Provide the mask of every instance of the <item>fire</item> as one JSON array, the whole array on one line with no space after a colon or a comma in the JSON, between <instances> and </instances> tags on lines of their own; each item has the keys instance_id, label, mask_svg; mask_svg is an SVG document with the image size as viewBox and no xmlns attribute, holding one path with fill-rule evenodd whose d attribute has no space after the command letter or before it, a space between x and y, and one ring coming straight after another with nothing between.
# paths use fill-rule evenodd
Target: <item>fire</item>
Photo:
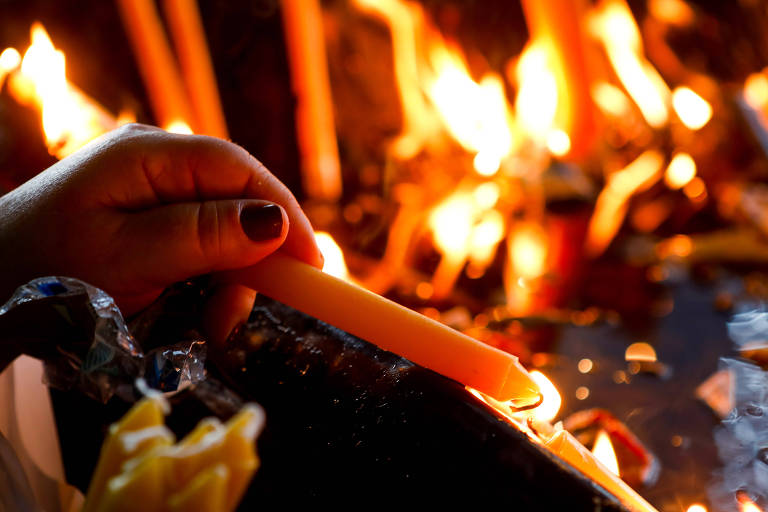
<instances>
[{"instance_id":1,"label":"fire","mask_svg":"<svg viewBox=\"0 0 768 512\"><path fill-rule=\"evenodd\" d=\"M737 500L739 503L739 508L740 512L762 512L760 507L756 504L749 498L745 492L737 492Z\"/></svg>"},{"instance_id":2,"label":"fire","mask_svg":"<svg viewBox=\"0 0 768 512\"><path fill-rule=\"evenodd\" d=\"M323 272L344 280L349 280L350 278L342 250L329 233L320 231L315 232L315 239L324 258Z\"/></svg>"},{"instance_id":3,"label":"fire","mask_svg":"<svg viewBox=\"0 0 768 512\"><path fill-rule=\"evenodd\" d=\"M509 236L509 251L510 263L515 274L525 279L534 279L543 275L546 269L547 246L546 235L540 225L530 223L519 225Z\"/></svg>"},{"instance_id":4,"label":"fire","mask_svg":"<svg viewBox=\"0 0 768 512\"><path fill-rule=\"evenodd\" d=\"M768 104L768 77L763 73L752 73L747 79L745 83L743 95L748 104L757 110L763 110Z\"/></svg>"},{"instance_id":5,"label":"fire","mask_svg":"<svg viewBox=\"0 0 768 512\"><path fill-rule=\"evenodd\" d=\"M554 123L557 110L557 85L556 78L549 61L549 56L546 46L541 43L530 43L522 53L515 68L518 90L515 102L515 111L517 120L527 133L533 138L545 145Z\"/></svg>"},{"instance_id":6,"label":"fire","mask_svg":"<svg viewBox=\"0 0 768 512\"><path fill-rule=\"evenodd\" d=\"M171 133L182 134L194 134L189 124L182 120L174 120L164 127L165 130Z\"/></svg>"},{"instance_id":7,"label":"fire","mask_svg":"<svg viewBox=\"0 0 768 512\"><path fill-rule=\"evenodd\" d=\"M609 436L604 430L600 430L597 435L594 445L591 451L595 458L616 476L620 476L618 461L612 444Z\"/></svg>"},{"instance_id":8,"label":"fire","mask_svg":"<svg viewBox=\"0 0 768 512\"><path fill-rule=\"evenodd\" d=\"M552 382L542 373L536 370L529 372L531 377L539 387L543 397L542 404L529 412L535 421L540 422L548 422L552 420L557 416L562 404L562 399L560 394Z\"/></svg>"},{"instance_id":9,"label":"fire","mask_svg":"<svg viewBox=\"0 0 768 512\"><path fill-rule=\"evenodd\" d=\"M433 233L435 244L441 253L453 259L464 259L468 251L470 238L472 234L475 214L475 206L470 194L458 193L448 198L435 209L429 219L429 223Z\"/></svg>"},{"instance_id":10,"label":"fire","mask_svg":"<svg viewBox=\"0 0 768 512\"><path fill-rule=\"evenodd\" d=\"M684 187L695 178L697 170L695 162L689 154L685 153L678 153L673 158L667 168L665 175L665 182L669 188L677 190Z\"/></svg>"},{"instance_id":11,"label":"fire","mask_svg":"<svg viewBox=\"0 0 768 512\"><path fill-rule=\"evenodd\" d=\"M704 99L689 88L685 87L677 87L672 94L672 101L673 107L678 116L685 126L693 130L698 130L707 124L713 115L713 110L710 104Z\"/></svg>"},{"instance_id":12,"label":"fire","mask_svg":"<svg viewBox=\"0 0 768 512\"><path fill-rule=\"evenodd\" d=\"M590 221L586 245L587 252L594 256L601 254L609 244L620 228L626 213L628 201L635 193L651 186L660 178L660 172L664 159L658 150L647 150L623 169L615 172L609 176L606 186L599 194L593 215Z\"/></svg>"},{"instance_id":13,"label":"fire","mask_svg":"<svg viewBox=\"0 0 768 512\"><path fill-rule=\"evenodd\" d=\"M625 116L630 110L631 106L630 101L624 93L617 87L606 82L599 82L592 87L591 94L595 102L604 113L617 117Z\"/></svg>"},{"instance_id":14,"label":"fire","mask_svg":"<svg viewBox=\"0 0 768 512\"><path fill-rule=\"evenodd\" d=\"M701 504L695 503L691 505L686 509L686 512L707 512L707 508Z\"/></svg>"},{"instance_id":15,"label":"fire","mask_svg":"<svg viewBox=\"0 0 768 512\"><path fill-rule=\"evenodd\" d=\"M625 0L605 0L598 8L592 21L592 32L603 44L610 62L620 81L640 110L643 116L652 127L659 128L667 123L670 92L668 87L654 67L642 54L642 43L639 29Z\"/></svg>"},{"instance_id":16,"label":"fire","mask_svg":"<svg viewBox=\"0 0 768 512\"><path fill-rule=\"evenodd\" d=\"M36 23L31 28L31 45L25 53L21 63L20 72L14 78L11 91L18 100L24 102L33 102L39 106L42 112L43 129L48 147L50 152L59 158L65 157L78 149L94 138L110 130L116 126L114 119L92 100L74 88L66 79L64 53L55 48L42 24Z\"/></svg>"},{"instance_id":17,"label":"fire","mask_svg":"<svg viewBox=\"0 0 768 512\"><path fill-rule=\"evenodd\" d=\"M491 262L496 251L497 246L504 236L505 230L505 222L503 216L496 210L489 210L473 228L470 240L470 258L471 262L475 268L484 268Z\"/></svg>"}]
</instances>

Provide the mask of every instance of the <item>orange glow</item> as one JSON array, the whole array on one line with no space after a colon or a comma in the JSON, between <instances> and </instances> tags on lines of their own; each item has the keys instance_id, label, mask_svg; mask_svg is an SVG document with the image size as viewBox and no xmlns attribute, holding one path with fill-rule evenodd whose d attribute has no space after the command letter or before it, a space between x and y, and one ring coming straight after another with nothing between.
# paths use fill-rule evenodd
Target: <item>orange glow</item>
<instances>
[{"instance_id":1,"label":"orange glow","mask_svg":"<svg viewBox=\"0 0 768 512\"><path fill-rule=\"evenodd\" d=\"M559 130L553 130L549 132L546 143L549 150L554 156L564 156L569 153L571 146L570 138L566 132Z\"/></svg>"},{"instance_id":2,"label":"orange glow","mask_svg":"<svg viewBox=\"0 0 768 512\"><path fill-rule=\"evenodd\" d=\"M620 81L640 110L643 116L652 127L658 128L666 124L668 118L669 88L654 67L642 56L642 45L640 31L625 0L604 0L599 6L592 21L592 32L603 44L610 62Z\"/></svg>"},{"instance_id":3,"label":"orange glow","mask_svg":"<svg viewBox=\"0 0 768 512\"><path fill-rule=\"evenodd\" d=\"M182 120L174 120L164 127L165 130L171 133L182 134L194 134L189 124Z\"/></svg>"},{"instance_id":4,"label":"orange glow","mask_svg":"<svg viewBox=\"0 0 768 512\"><path fill-rule=\"evenodd\" d=\"M515 69L518 86L518 90L515 102L515 112L519 123L529 136L540 143L545 144L548 136L553 127L557 111L558 97L556 77L552 68L547 47L542 43L529 43L520 56Z\"/></svg>"},{"instance_id":5,"label":"orange glow","mask_svg":"<svg viewBox=\"0 0 768 512\"><path fill-rule=\"evenodd\" d=\"M763 109L768 103L768 77L763 73L754 73L749 76L745 83L743 95L749 105L758 110Z\"/></svg>"},{"instance_id":6,"label":"orange glow","mask_svg":"<svg viewBox=\"0 0 768 512\"><path fill-rule=\"evenodd\" d=\"M672 103L676 113L685 126L693 130L698 130L707 124L712 117L713 111L710 104L692 90L686 87L678 87L673 91L672 98Z\"/></svg>"},{"instance_id":7,"label":"orange glow","mask_svg":"<svg viewBox=\"0 0 768 512\"><path fill-rule=\"evenodd\" d=\"M627 201L637 192L648 188L658 181L661 176L661 168L663 164L663 158L660 152L656 150L647 150L623 169L615 172L609 176L606 185L598 196L593 214L589 225L586 246L587 252L593 256L601 254L608 246L620 229L627 211Z\"/></svg>"},{"instance_id":8,"label":"orange glow","mask_svg":"<svg viewBox=\"0 0 768 512\"><path fill-rule=\"evenodd\" d=\"M690 255L693 250L693 242L689 236L685 235L675 235L659 244L657 251L660 257L664 258L672 256L680 258L684 258Z\"/></svg>"},{"instance_id":9,"label":"orange glow","mask_svg":"<svg viewBox=\"0 0 768 512\"><path fill-rule=\"evenodd\" d=\"M457 193L443 201L432 213L428 222L432 230L435 244L442 254L451 256L457 259L464 259L468 251L470 238L474 222L475 212L474 204L471 196L467 194Z\"/></svg>"},{"instance_id":10,"label":"orange glow","mask_svg":"<svg viewBox=\"0 0 768 512\"><path fill-rule=\"evenodd\" d=\"M707 509L704 505L696 503L691 505L686 509L686 512L707 512Z\"/></svg>"},{"instance_id":11,"label":"orange glow","mask_svg":"<svg viewBox=\"0 0 768 512\"><path fill-rule=\"evenodd\" d=\"M605 113L617 117L621 117L629 113L631 106L629 98L617 87L606 82L599 82L594 85L591 92L593 99L601 110Z\"/></svg>"},{"instance_id":12,"label":"orange glow","mask_svg":"<svg viewBox=\"0 0 768 512\"><path fill-rule=\"evenodd\" d=\"M658 359L654 348L649 344L645 342L636 342L627 347L625 354L625 361L655 362Z\"/></svg>"},{"instance_id":13,"label":"orange glow","mask_svg":"<svg viewBox=\"0 0 768 512\"><path fill-rule=\"evenodd\" d=\"M42 25L35 23L31 30L31 45L25 53L21 63L20 74L12 93L22 102L32 99L42 110L43 129L49 151L59 158L65 157L78 149L94 138L110 130L116 126L114 119L92 100L88 98L68 83L65 73L65 57L62 51L56 49Z\"/></svg>"},{"instance_id":14,"label":"orange glow","mask_svg":"<svg viewBox=\"0 0 768 512\"><path fill-rule=\"evenodd\" d=\"M597 435L594 445L591 451L595 458L614 474L620 476L618 461L612 444L609 436L604 430L600 430Z\"/></svg>"},{"instance_id":15,"label":"orange glow","mask_svg":"<svg viewBox=\"0 0 768 512\"><path fill-rule=\"evenodd\" d=\"M737 495L737 500L739 503L739 508L740 512L762 512L760 507L756 504L743 492L739 492Z\"/></svg>"},{"instance_id":16,"label":"orange glow","mask_svg":"<svg viewBox=\"0 0 768 512\"><path fill-rule=\"evenodd\" d=\"M665 182L670 189L680 189L689 183L696 175L697 170L695 162L689 154L685 153L678 153L671 161L666 170L665 177Z\"/></svg>"},{"instance_id":17,"label":"orange glow","mask_svg":"<svg viewBox=\"0 0 768 512\"><path fill-rule=\"evenodd\" d=\"M693 9L686 3L682 0L650 0L648 3L648 9L653 16L661 21L672 25L683 26L687 26L693 23L695 16Z\"/></svg>"},{"instance_id":18,"label":"orange glow","mask_svg":"<svg viewBox=\"0 0 768 512\"><path fill-rule=\"evenodd\" d=\"M470 261L477 267L485 268L491 262L496 251L497 246L504 236L505 230L505 222L503 217L497 210L489 210L483 217L478 224L475 225L472 232L470 242Z\"/></svg>"},{"instance_id":19,"label":"orange glow","mask_svg":"<svg viewBox=\"0 0 768 512\"><path fill-rule=\"evenodd\" d=\"M21 56L18 51L14 48L9 47L4 50L0 55L0 73L7 73L17 68L21 63Z\"/></svg>"},{"instance_id":20,"label":"orange glow","mask_svg":"<svg viewBox=\"0 0 768 512\"><path fill-rule=\"evenodd\" d=\"M486 182L477 186L473 193L474 197L474 200L478 206L483 209L489 209L495 206L500 196L501 192L498 184L494 182Z\"/></svg>"},{"instance_id":21,"label":"orange glow","mask_svg":"<svg viewBox=\"0 0 768 512\"><path fill-rule=\"evenodd\" d=\"M324 258L323 272L338 278L349 281L350 277L343 253L340 247L329 233L318 230L315 234L315 239Z\"/></svg>"},{"instance_id":22,"label":"orange glow","mask_svg":"<svg viewBox=\"0 0 768 512\"><path fill-rule=\"evenodd\" d=\"M525 279L534 279L543 275L546 270L547 248L547 239L542 227L533 223L518 224L508 239L509 248L508 253L512 270L516 275Z\"/></svg>"},{"instance_id":23,"label":"orange glow","mask_svg":"<svg viewBox=\"0 0 768 512\"><path fill-rule=\"evenodd\" d=\"M527 413L531 415L536 422L548 422L554 419L559 412L562 404L562 399L560 394L552 382L542 373L536 370L532 370L529 374L539 387L543 397L543 402L537 407Z\"/></svg>"},{"instance_id":24,"label":"orange glow","mask_svg":"<svg viewBox=\"0 0 768 512\"><path fill-rule=\"evenodd\" d=\"M693 201L701 201L706 199L707 195L706 185L700 177L696 177L683 187L683 191L687 197Z\"/></svg>"}]
</instances>

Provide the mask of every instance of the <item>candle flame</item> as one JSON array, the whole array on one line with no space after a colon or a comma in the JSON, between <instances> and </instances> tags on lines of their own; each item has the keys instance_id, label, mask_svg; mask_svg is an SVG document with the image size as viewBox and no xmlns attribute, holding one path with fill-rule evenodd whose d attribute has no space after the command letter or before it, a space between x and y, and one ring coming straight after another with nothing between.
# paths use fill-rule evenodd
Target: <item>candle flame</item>
<instances>
[{"instance_id":1,"label":"candle flame","mask_svg":"<svg viewBox=\"0 0 768 512\"><path fill-rule=\"evenodd\" d=\"M349 281L350 277L343 253L340 247L329 233L318 230L315 234L315 239L324 258L323 272L338 278Z\"/></svg>"},{"instance_id":2,"label":"candle flame","mask_svg":"<svg viewBox=\"0 0 768 512\"><path fill-rule=\"evenodd\" d=\"M695 178L697 170L695 162L689 154L685 153L678 153L672 159L666 170L665 177L665 182L669 188L677 190L684 187Z\"/></svg>"},{"instance_id":3,"label":"candle flame","mask_svg":"<svg viewBox=\"0 0 768 512\"><path fill-rule=\"evenodd\" d=\"M592 20L592 32L603 44L610 62L620 81L640 110L642 115L652 127L659 128L667 123L668 118L669 88L651 63L646 60L642 53L642 43L639 29L625 0L605 0L598 7Z\"/></svg>"},{"instance_id":4,"label":"candle flame","mask_svg":"<svg viewBox=\"0 0 768 512\"><path fill-rule=\"evenodd\" d=\"M528 373L538 386L543 396L543 401L539 406L529 412L535 421L542 422L548 422L554 419L559 412L562 404L562 399L560 394L552 382L542 373L536 370L534 370Z\"/></svg>"},{"instance_id":5,"label":"candle flame","mask_svg":"<svg viewBox=\"0 0 768 512\"><path fill-rule=\"evenodd\" d=\"M704 99L688 87L677 87L672 94L672 104L674 109L678 116L685 126L693 130L698 130L707 124L713 115L713 110L710 104Z\"/></svg>"},{"instance_id":6,"label":"candle flame","mask_svg":"<svg viewBox=\"0 0 768 512\"><path fill-rule=\"evenodd\" d=\"M66 79L65 53L56 49L44 27L38 23L34 23L31 30L31 44L25 53L11 91L18 101L26 103L33 102L41 109L43 129L49 151L60 159L75 151L96 137L110 130L116 126L115 120L94 101L77 90Z\"/></svg>"},{"instance_id":7,"label":"candle flame","mask_svg":"<svg viewBox=\"0 0 768 512\"><path fill-rule=\"evenodd\" d=\"M620 476L619 465L612 443L609 436L602 428L598 433L593 447L591 451L597 460L601 463L610 471L617 476Z\"/></svg>"}]
</instances>

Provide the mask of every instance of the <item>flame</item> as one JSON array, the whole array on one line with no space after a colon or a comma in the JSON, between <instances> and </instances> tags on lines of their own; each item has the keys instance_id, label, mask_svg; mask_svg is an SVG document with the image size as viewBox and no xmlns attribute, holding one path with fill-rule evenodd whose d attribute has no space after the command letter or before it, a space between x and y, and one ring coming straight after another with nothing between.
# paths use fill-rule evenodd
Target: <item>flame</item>
<instances>
[{"instance_id":1,"label":"flame","mask_svg":"<svg viewBox=\"0 0 768 512\"><path fill-rule=\"evenodd\" d=\"M34 23L31 30L31 45L25 53L21 63L20 73L11 92L21 101L34 101L42 110L43 129L49 151L59 158L65 157L78 149L91 140L116 126L115 121L97 104L68 83L65 72L66 67L64 53L55 48L42 24Z\"/></svg>"},{"instance_id":2,"label":"flame","mask_svg":"<svg viewBox=\"0 0 768 512\"><path fill-rule=\"evenodd\" d=\"M555 386L544 374L536 370L529 372L530 376L539 387L543 397L541 405L528 412L536 422L548 422L554 419L560 410L562 403L562 399L560 394Z\"/></svg>"},{"instance_id":3,"label":"flame","mask_svg":"<svg viewBox=\"0 0 768 512\"><path fill-rule=\"evenodd\" d=\"M669 188L677 190L684 187L694 179L697 171L695 162L689 154L685 153L678 153L672 159L666 170L665 177L665 182Z\"/></svg>"},{"instance_id":4,"label":"flame","mask_svg":"<svg viewBox=\"0 0 768 512\"><path fill-rule=\"evenodd\" d=\"M324 258L323 272L344 280L351 280L342 250L329 233L318 230L315 234L315 240Z\"/></svg>"},{"instance_id":5,"label":"flame","mask_svg":"<svg viewBox=\"0 0 768 512\"><path fill-rule=\"evenodd\" d=\"M669 24L683 27L692 24L695 18L695 14L692 8L682 0L650 0L648 3L648 9L653 16L661 21Z\"/></svg>"},{"instance_id":6,"label":"flame","mask_svg":"<svg viewBox=\"0 0 768 512\"><path fill-rule=\"evenodd\" d=\"M685 126L693 130L698 130L707 124L713 115L713 110L710 104L700 96L692 90L686 87L677 87L672 94L672 104L678 116Z\"/></svg>"},{"instance_id":7,"label":"flame","mask_svg":"<svg viewBox=\"0 0 768 512\"><path fill-rule=\"evenodd\" d=\"M524 130L534 139L544 144L553 126L557 110L558 95L556 77L552 68L547 47L541 42L535 42L528 45L521 54L515 69L518 86L518 90L515 102L516 119Z\"/></svg>"},{"instance_id":8,"label":"flame","mask_svg":"<svg viewBox=\"0 0 768 512\"><path fill-rule=\"evenodd\" d=\"M527 279L534 279L543 275L546 269L547 243L546 235L540 225L532 223L520 224L509 236L509 252L510 262L515 275Z\"/></svg>"},{"instance_id":9,"label":"flame","mask_svg":"<svg viewBox=\"0 0 768 512\"><path fill-rule=\"evenodd\" d=\"M739 508L740 512L762 512L760 507L749 498L745 492L737 492L737 500L739 504Z\"/></svg>"},{"instance_id":10,"label":"flame","mask_svg":"<svg viewBox=\"0 0 768 512\"><path fill-rule=\"evenodd\" d=\"M597 198L595 209L589 224L586 246L587 252L595 257L604 251L619 230L626 214L627 203L633 194L651 186L660 178L660 172L664 159L658 150L647 150L623 169L615 172L609 176L607 183Z\"/></svg>"},{"instance_id":11,"label":"flame","mask_svg":"<svg viewBox=\"0 0 768 512\"><path fill-rule=\"evenodd\" d=\"M702 504L694 503L689 506L686 510L686 512L707 512L707 508L703 505Z\"/></svg>"},{"instance_id":12,"label":"flame","mask_svg":"<svg viewBox=\"0 0 768 512\"><path fill-rule=\"evenodd\" d=\"M464 259L468 253L470 237L472 233L475 215L475 205L471 195L464 193L457 193L444 200L432 213L429 220L429 224L432 230L435 244L441 253L454 259Z\"/></svg>"},{"instance_id":13,"label":"flame","mask_svg":"<svg viewBox=\"0 0 768 512\"><path fill-rule=\"evenodd\" d=\"M164 128L167 132L179 134L194 134L189 124L182 120L174 120L167 124Z\"/></svg>"},{"instance_id":14,"label":"flame","mask_svg":"<svg viewBox=\"0 0 768 512\"><path fill-rule=\"evenodd\" d=\"M631 106L629 98L617 87L606 82L598 82L592 87L591 94L595 102L604 113L617 117L621 117L628 114Z\"/></svg>"},{"instance_id":15,"label":"flame","mask_svg":"<svg viewBox=\"0 0 768 512\"><path fill-rule=\"evenodd\" d=\"M21 63L21 56L18 51L14 48L9 47L4 50L0 55L0 73L8 73L12 71L18 67Z\"/></svg>"},{"instance_id":16,"label":"flame","mask_svg":"<svg viewBox=\"0 0 768 512\"><path fill-rule=\"evenodd\" d=\"M642 56L642 45L640 31L625 0L604 0L597 9L592 20L592 31L596 38L602 41L610 62L620 81L640 110L642 115L652 127L658 128L666 124L668 118L669 88L654 67Z\"/></svg>"},{"instance_id":17,"label":"flame","mask_svg":"<svg viewBox=\"0 0 768 512\"><path fill-rule=\"evenodd\" d=\"M610 438L606 432L601 429L598 433L593 447L591 451L595 458L606 467L606 468L617 476L620 476L618 461L612 444Z\"/></svg>"},{"instance_id":18,"label":"flame","mask_svg":"<svg viewBox=\"0 0 768 512\"><path fill-rule=\"evenodd\" d=\"M750 106L757 110L763 110L768 104L768 77L762 73L752 73L746 80L743 93L745 99Z\"/></svg>"},{"instance_id":19,"label":"flame","mask_svg":"<svg viewBox=\"0 0 768 512\"><path fill-rule=\"evenodd\" d=\"M503 216L496 210L489 210L473 228L470 240L470 260L475 267L485 268L491 262L496 251L497 246L504 236L505 230L505 222Z\"/></svg>"}]
</instances>

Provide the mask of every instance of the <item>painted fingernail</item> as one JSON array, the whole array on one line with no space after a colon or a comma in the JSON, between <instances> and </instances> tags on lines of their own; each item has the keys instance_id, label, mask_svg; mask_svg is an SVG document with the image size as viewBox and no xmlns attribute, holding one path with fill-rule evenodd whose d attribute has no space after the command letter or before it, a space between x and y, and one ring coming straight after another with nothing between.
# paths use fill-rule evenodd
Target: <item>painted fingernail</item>
<instances>
[{"instance_id":1,"label":"painted fingernail","mask_svg":"<svg viewBox=\"0 0 768 512\"><path fill-rule=\"evenodd\" d=\"M240 222L243 230L250 239L257 242L270 240L279 237L282 232L283 222L283 217L282 210L278 205L271 203L256 205L249 205L243 208L240 215Z\"/></svg>"}]
</instances>

